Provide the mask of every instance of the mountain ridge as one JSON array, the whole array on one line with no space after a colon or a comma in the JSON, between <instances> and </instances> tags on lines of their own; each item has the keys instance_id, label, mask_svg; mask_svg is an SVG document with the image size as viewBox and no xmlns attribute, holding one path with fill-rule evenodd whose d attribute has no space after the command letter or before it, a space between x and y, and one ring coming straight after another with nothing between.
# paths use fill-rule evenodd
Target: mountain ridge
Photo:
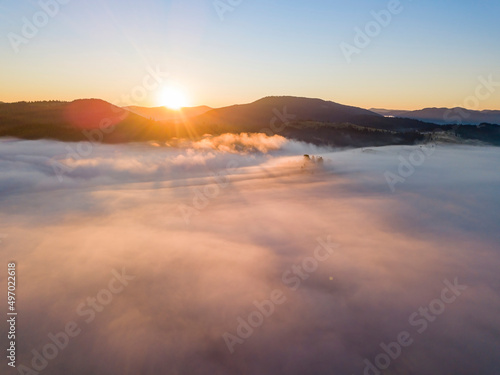
<instances>
[{"instance_id":1,"label":"mountain ridge","mask_svg":"<svg viewBox=\"0 0 500 375\"><path fill-rule=\"evenodd\" d=\"M475 125L479 125L482 123L487 123L500 125L500 110L472 110L461 107L445 108L447 107L430 107L417 110L392 110L371 108L371 111L375 112L381 115L386 116L398 117L430 122L441 125L459 125L464 124Z\"/></svg>"},{"instance_id":2,"label":"mountain ridge","mask_svg":"<svg viewBox=\"0 0 500 375\"><path fill-rule=\"evenodd\" d=\"M233 130L236 126L244 131L259 131L272 125L272 123L292 121L348 122L358 116L366 115L380 117L382 116L362 108L343 105L330 101L314 98L306 98L291 96L268 96L249 103L235 105L214 109L194 118L193 122L201 127L206 126L216 126Z\"/></svg>"},{"instance_id":3,"label":"mountain ridge","mask_svg":"<svg viewBox=\"0 0 500 375\"><path fill-rule=\"evenodd\" d=\"M191 116L183 116L165 121L157 121L146 118L129 110L118 107L100 99L80 99L70 102L49 101L35 102L0 103L0 137L13 137L23 139L51 139L70 142L85 141L110 143L151 142L169 143L176 139L201 139L207 134L218 135L226 133L264 133L316 144L344 147L358 147L403 144L413 144L430 139L433 133L452 133L459 137L500 145L500 126L490 125L463 127L458 130L451 126L443 126L414 119L386 117L365 109L341 104L316 98L307 98L288 96L268 96L249 103L213 109L201 106L185 109L200 114Z\"/></svg>"}]
</instances>

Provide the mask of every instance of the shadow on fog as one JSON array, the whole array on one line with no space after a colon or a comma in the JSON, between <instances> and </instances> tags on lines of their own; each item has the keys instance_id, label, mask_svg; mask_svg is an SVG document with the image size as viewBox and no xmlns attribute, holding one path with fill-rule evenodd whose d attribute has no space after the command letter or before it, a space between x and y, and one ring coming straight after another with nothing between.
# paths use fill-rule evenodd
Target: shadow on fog
<instances>
[{"instance_id":1,"label":"shadow on fog","mask_svg":"<svg viewBox=\"0 0 500 375\"><path fill-rule=\"evenodd\" d=\"M41 351L50 340L47 334L62 331L66 323L74 320L83 331L49 362L42 373L71 374L181 373L198 374L321 374L332 373L363 374L366 359L372 362L382 350L380 344L395 341L401 331L409 331L414 342L391 362L388 373L495 373L500 371L500 322L498 230L500 176L493 171L500 158L500 150L493 148L439 146L434 154L392 193L384 177L385 171L397 169L398 155L410 152L409 147L383 147L374 152L326 150L288 141L265 153L207 147L175 149L140 145L96 147L91 156L78 160L61 184L49 169L52 158L64 161L65 144L39 141L2 143L0 149L0 231L9 235L0 245L2 259L15 259L19 266L19 310L24 324L18 338L18 363L32 368L33 350ZM238 316L245 319L256 309L252 302L267 299L274 288L282 290L287 300L231 354L222 337L225 332L236 334ZM282 279L283 272L313 254L317 237L329 236L341 246L294 292ZM440 296L444 281L457 279L469 288L420 334L408 316ZM239 165L229 174L229 184L186 225L178 211L179 204L191 204L196 188L215 184L210 173L223 172L231 160ZM88 323L77 307L106 287L115 268L136 277ZM321 155L326 159L322 170L303 170L304 153Z\"/></svg>"}]
</instances>

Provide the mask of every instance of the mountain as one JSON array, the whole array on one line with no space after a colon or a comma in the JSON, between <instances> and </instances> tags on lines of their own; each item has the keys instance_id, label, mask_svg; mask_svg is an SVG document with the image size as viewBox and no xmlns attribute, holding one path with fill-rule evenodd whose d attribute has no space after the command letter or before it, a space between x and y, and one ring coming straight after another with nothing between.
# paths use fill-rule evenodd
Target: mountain
<instances>
[{"instance_id":1,"label":"mountain","mask_svg":"<svg viewBox=\"0 0 500 375\"><path fill-rule=\"evenodd\" d=\"M182 121L187 118L190 118L201 115L213 109L207 106L189 107L182 108L179 110L174 110L164 107L151 107L130 106L126 107L123 107L127 110L134 113L146 118L151 119L158 121Z\"/></svg>"},{"instance_id":2,"label":"mountain","mask_svg":"<svg viewBox=\"0 0 500 375\"><path fill-rule=\"evenodd\" d=\"M478 111L470 110L463 108L457 107L455 108L427 108L420 110L412 111L377 109L371 109L371 111L379 114L385 116L413 119L429 122L442 125L453 124L460 124L479 125L483 123L496 124L500 124L500 111L490 110Z\"/></svg>"},{"instance_id":3,"label":"mountain","mask_svg":"<svg viewBox=\"0 0 500 375\"><path fill-rule=\"evenodd\" d=\"M283 96L278 97L267 97L248 104L236 105L212 110L191 120L200 128L207 129L215 129L219 131L234 131L257 132L270 127L273 122L278 129L285 122L294 122L309 121L338 123L354 121L357 117L362 116L383 117L378 114L364 109L343 105L329 101L317 99Z\"/></svg>"},{"instance_id":4,"label":"mountain","mask_svg":"<svg viewBox=\"0 0 500 375\"><path fill-rule=\"evenodd\" d=\"M101 134L97 139L109 142L119 142L148 139L152 129L156 126L156 123L99 99L84 99L71 102L52 101L44 102L28 102L6 103L0 104L0 137L10 136L25 139L40 139L45 138L66 141L81 141L88 140L87 134Z\"/></svg>"},{"instance_id":5,"label":"mountain","mask_svg":"<svg viewBox=\"0 0 500 375\"><path fill-rule=\"evenodd\" d=\"M385 117L367 110L318 99L291 97L267 97L248 104L238 105L205 111L207 107L188 108L185 115L165 121L155 121L98 99L84 99L71 102L34 102L0 103L0 137L14 137L24 139L52 139L62 141L87 141L111 143L142 142L151 141L175 143L180 139L200 139L206 134L219 135L225 133L260 132L316 144L343 147L360 147L407 144L413 144L431 139L444 139L459 142L471 140L500 146L500 126L487 124L476 126L442 126L413 119ZM188 118L187 113L194 115Z\"/></svg>"}]
</instances>

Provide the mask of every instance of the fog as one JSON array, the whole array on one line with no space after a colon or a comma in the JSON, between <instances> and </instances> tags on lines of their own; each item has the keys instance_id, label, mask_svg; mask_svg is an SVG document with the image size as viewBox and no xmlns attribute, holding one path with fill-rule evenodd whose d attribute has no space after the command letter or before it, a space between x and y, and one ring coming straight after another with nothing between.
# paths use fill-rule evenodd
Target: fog
<instances>
[{"instance_id":1,"label":"fog","mask_svg":"<svg viewBox=\"0 0 500 375\"><path fill-rule=\"evenodd\" d=\"M443 145L387 147L349 150L327 149L274 137L242 135L237 138L207 138L200 142L181 142L175 147L157 144L99 145L37 141L2 140L0 146L0 253L5 269L0 275L2 290L6 290L6 262L17 262L17 370L2 364L9 374L206 374L500 374L500 252L500 195L500 148ZM53 344L49 334L58 335L73 321L78 328L74 338L62 333L56 355L47 345ZM390 345L392 355L385 352L381 344ZM7 336L6 325L1 325L1 337ZM92 308L88 299L98 298ZM305 160L303 153L317 158Z\"/></svg>"}]
</instances>

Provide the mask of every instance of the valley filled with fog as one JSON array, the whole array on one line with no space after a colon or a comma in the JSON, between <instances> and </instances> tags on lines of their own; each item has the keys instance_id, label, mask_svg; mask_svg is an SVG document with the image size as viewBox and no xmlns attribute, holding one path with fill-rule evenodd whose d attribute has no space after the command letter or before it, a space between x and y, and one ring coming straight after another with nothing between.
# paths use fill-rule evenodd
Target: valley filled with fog
<instances>
[{"instance_id":1,"label":"valley filled with fog","mask_svg":"<svg viewBox=\"0 0 500 375\"><path fill-rule=\"evenodd\" d=\"M26 366L25 373L69 374L357 374L500 374L500 297L500 233L497 226L500 221L500 148L442 144L342 149L315 146L274 136L240 134L208 137L196 142L181 142L172 147L156 143L135 143L114 145L4 139L0 141L0 254L18 263L18 308L19 312L18 365ZM47 348L69 323L74 323L72 333L55 353Z\"/></svg>"}]
</instances>

